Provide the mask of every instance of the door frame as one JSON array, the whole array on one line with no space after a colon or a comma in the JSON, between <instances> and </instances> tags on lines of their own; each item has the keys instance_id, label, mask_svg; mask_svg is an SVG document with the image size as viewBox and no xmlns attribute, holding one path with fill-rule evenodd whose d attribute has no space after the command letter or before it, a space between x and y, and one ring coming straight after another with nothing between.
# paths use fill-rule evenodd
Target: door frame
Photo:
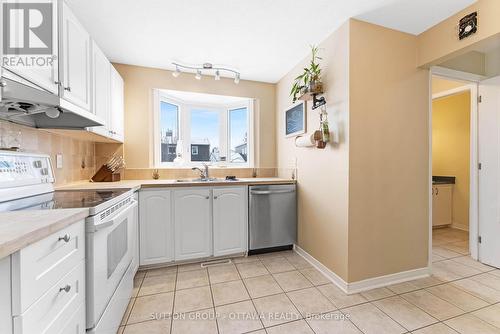
<instances>
[{"instance_id":1,"label":"door frame","mask_svg":"<svg viewBox=\"0 0 500 334\"><path fill-rule=\"evenodd\" d=\"M470 165L469 204L469 245L470 255L474 260L478 260L478 254L479 246L478 242L479 218L478 206L479 202L479 191L478 186L479 170L478 166L479 162L478 155L478 83L486 78L480 75L434 66L430 70L430 74L429 78L430 84L429 115L429 194L432 190L432 103L434 99L440 98L460 93L466 91L470 91ZM445 91L436 94L432 94L432 77L440 77L445 79L464 82L463 86ZM429 268L432 268L432 197L429 197Z\"/></svg>"}]
</instances>

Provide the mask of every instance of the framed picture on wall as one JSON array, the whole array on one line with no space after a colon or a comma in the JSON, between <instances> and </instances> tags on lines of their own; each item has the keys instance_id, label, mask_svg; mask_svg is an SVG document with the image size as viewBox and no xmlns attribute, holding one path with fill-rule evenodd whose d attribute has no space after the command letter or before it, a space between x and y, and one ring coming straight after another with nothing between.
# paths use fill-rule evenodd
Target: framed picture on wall
<instances>
[{"instance_id":1,"label":"framed picture on wall","mask_svg":"<svg viewBox=\"0 0 500 334\"><path fill-rule=\"evenodd\" d=\"M305 101L299 101L294 104L286 109L284 115L285 113L285 137L294 137L298 135L306 133L306 105Z\"/></svg>"}]
</instances>

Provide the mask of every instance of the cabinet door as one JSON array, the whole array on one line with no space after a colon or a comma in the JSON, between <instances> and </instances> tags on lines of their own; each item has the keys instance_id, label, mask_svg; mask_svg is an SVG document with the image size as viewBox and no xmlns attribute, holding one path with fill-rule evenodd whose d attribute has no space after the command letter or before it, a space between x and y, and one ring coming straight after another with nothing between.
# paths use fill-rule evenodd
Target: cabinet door
<instances>
[{"instance_id":1,"label":"cabinet door","mask_svg":"<svg viewBox=\"0 0 500 334\"><path fill-rule=\"evenodd\" d=\"M60 49L62 53L62 72L63 76L62 85L62 97L66 100L86 110L90 111L91 107L91 52L90 48L91 42L90 36L71 11L65 2L61 1L62 5L62 39L60 42Z\"/></svg>"},{"instance_id":2,"label":"cabinet door","mask_svg":"<svg viewBox=\"0 0 500 334\"><path fill-rule=\"evenodd\" d=\"M214 249L214 256L221 256L239 253L247 251L248 243L247 235L248 231L247 214L248 203L247 196L247 187L231 187L229 188L215 188L213 191L213 227Z\"/></svg>"},{"instance_id":3,"label":"cabinet door","mask_svg":"<svg viewBox=\"0 0 500 334\"><path fill-rule=\"evenodd\" d=\"M92 131L104 136L111 136L109 131L110 127L111 99L111 64L95 42L92 42L92 75L93 79L92 83L93 101L93 113L106 122L105 126L93 127Z\"/></svg>"},{"instance_id":4,"label":"cabinet door","mask_svg":"<svg viewBox=\"0 0 500 334\"><path fill-rule=\"evenodd\" d=\"M37 59L34 66L5 66L6 69L26 80L57 95L59 91L58 54L58 19L57 21L58 6L56 0L42 0L35 3L47 3L52 4L52 54L36 55ZM13 34L9 37L20 41L22 43L10 43L14 45L24 45L24 39L27 37L22 34ZM46 42L41 40L37 43L42 43L48 46ZM20 2L34 2L25 0ZM39 66L36 64L41 64L44 66ZM31 55L27 55L27 57L31 57Z\"/></svg>"},{"instance_id":5,"label":"cabinet door","mask_svg":"<svg viewBox=\"0 0 500 334\"><path fill-rule=\"evenodd\" d=\"M110 119L112 135L114 139L123 142L124 138L124 82L122 78L116 69L111 65L111 115Z\"/></svg>"},{"instance_id":6,"label":"cabinet door","mask_svg":"<svg viewBox=\"0 0 500 334\"><path fill-rule=\"evenodd\" d=\"M144 190L139 193L139 213L140 219L139 223L140 235L140 265L146 265L169 262L174 259L173 226L172 221L171 198L171 191L162 189L158 190Z\"/></svg>"},{"instance_id":7,"label":"cabinet door","mask_svg":"<svg viewBox=\"0 0 500 334\"><path fill-rule=\"evenodd\" d=\"M439 185L434 187L433 204L433 226L437 226L448 225L452 224L452 185Z\"/></svg>"},{"instance_id":8,"label":"cabinet door","mask_svg":"<svg viewBox=\"0 0 500 334\"><path fill-rule=\"evenodd\" d=\"M212 255L211 243L212 241L211 216L210 204L211 198L209 188L203 189L183 189L174 191L174 206L175 254L175 261L207 257Z\"/></svg>"}]
</instances>

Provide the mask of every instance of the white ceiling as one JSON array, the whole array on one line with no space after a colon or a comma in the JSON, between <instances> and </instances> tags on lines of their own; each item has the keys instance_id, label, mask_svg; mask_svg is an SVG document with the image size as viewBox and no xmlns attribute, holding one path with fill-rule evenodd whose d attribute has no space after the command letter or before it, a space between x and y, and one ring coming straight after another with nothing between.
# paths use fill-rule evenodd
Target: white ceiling
<instances>
[{"instance_id":1,"label":"white ceiling","mask_svg":"<svg viewBox=\"0 0 500 334\"><path fill-rule=\"evenodd\" d=\"M240 71L242 79L275 83L308 54L309 45L319 43L349 18L353 17L403 31L417 34L475 1L472 0L261 0L67 0L70 6L108 57L114 62L169 69L174 69L170 62L174 61L189 65L209 62L234 68Z\"/></svg>"}]
</instances>

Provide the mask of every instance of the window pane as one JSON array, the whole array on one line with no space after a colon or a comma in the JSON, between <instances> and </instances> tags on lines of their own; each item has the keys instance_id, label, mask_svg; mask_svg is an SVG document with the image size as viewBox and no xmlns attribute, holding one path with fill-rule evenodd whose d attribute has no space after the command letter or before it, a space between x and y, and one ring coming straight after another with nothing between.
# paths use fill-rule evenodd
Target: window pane
<instances>
[{"instance_id":1,"label":"window pane","mask_svg":"<svg viewBox=\"0 0 500 334\"><path fill-rule=\"evenodd\" d=\"M248 160L248 123L247 108L238 108L240 109L229 110L229 121L230 143L230 162L235 163L246 163Z\"/></svg>"},{"instance_id":2,"label":"window pane","mask_svg":"<svg viewBox=\"0 0 500 334\"><path fill-rule=\"evenodd\" d=\"M173 162L176 156L176 145L179 138L179 111L177 106L163 101L160 101L160 127L161 149L161 162Z\"/></svg>"},{"instance_id":3,"label":"window pane","mask_svg":"<svg viewBox=\"0 0 500 334\"><path fill-rule=\"evenodd\" d=\"M191 112L191 161L216 162L220 161L220 141L219 137L220 131L220 127L219 112L201 109L193 109Z\"/></svg>"}]
</instances>

